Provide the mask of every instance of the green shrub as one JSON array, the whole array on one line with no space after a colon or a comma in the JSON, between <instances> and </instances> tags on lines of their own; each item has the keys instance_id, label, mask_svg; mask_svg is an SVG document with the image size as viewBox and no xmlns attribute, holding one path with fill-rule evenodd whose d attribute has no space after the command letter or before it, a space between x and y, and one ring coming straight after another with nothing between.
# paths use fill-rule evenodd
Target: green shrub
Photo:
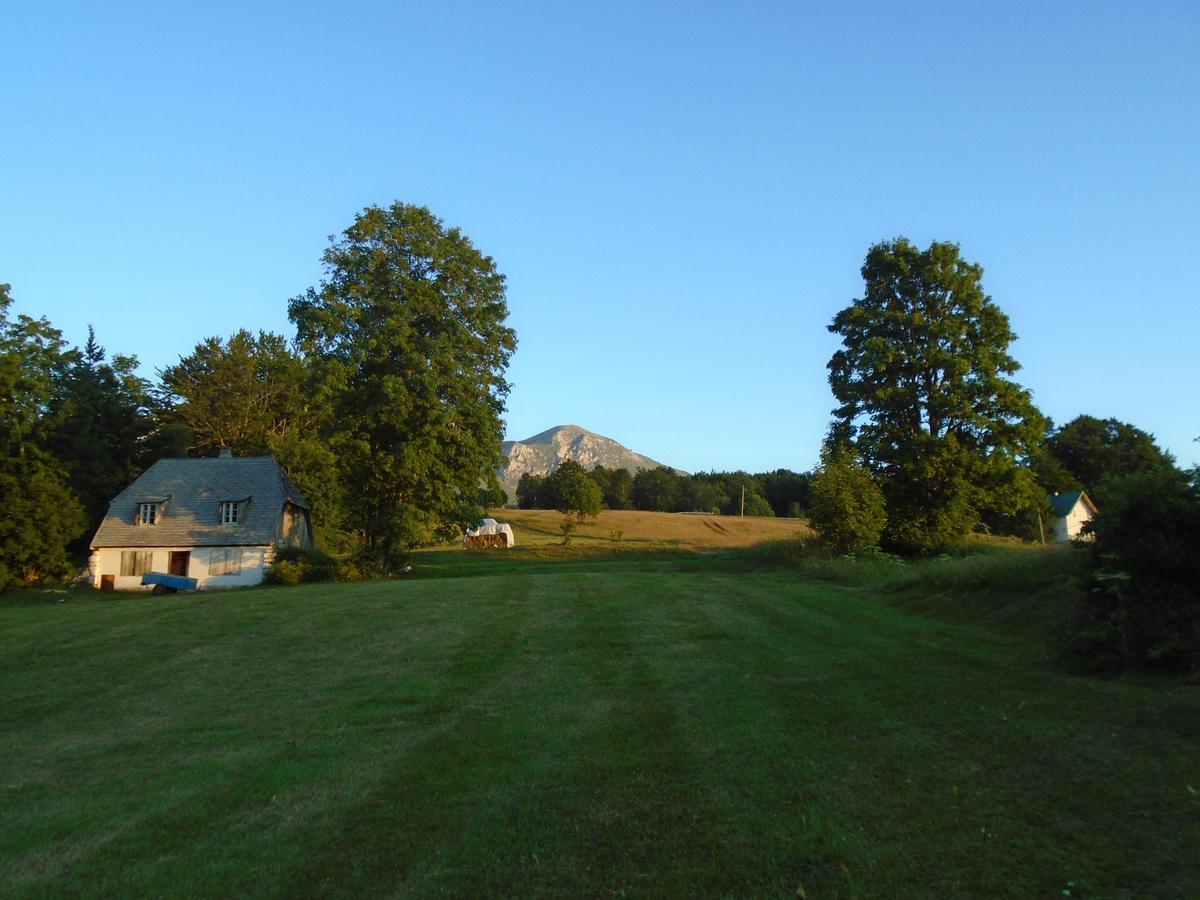
<instances>
[{"instance_id":1,"label":"green shrub","mask_svg":"<svg viewBox=\"0 0 1200 900\"><path fill-rule=\"evenodd\" d=\"M767 500L758 494L747 493L745 500L744 514L748 516L767 517L775 517L774 511Z\"/></svg>"},{"instance_id":2,"label":"green shrub","mask_svg":"<svg viewBox=\"0 0 1200 900\"><path fill-rule=\"evenodd\" d=\"M863 465L846 453L832 453L825 456L820 467L815 471L811 482L812 500L809 512L810 523L824 544L837 553L847 553L876 545L884 528L886 516L883 494L869 472Z\"/></svg>"},{"instance_id":3,"label":"green shrub","mask_svg":"<svg viewBox=\"0 0 1200 900\"><path fill-rule=\"evenodd\" d=\"M264 576L264 581L269 584L274 584L288 586L297 586L303 581L303 568L301 563L277 558L267 570Z\"/></svg>"},{"instance_id":4,"label":"green shrub","mask_svg":"<svg viewBox=\"0 0 1200 900\"><path fill-rule=\"evenodd\" d=\"M1073 650L1076 657L1099 668L1187 668L1200 664L1200 487L1184 473L1166 465L1155 471L1107 479L1095 492L1099 514L1088 527L1094 538L1091 549L1091 580L1085 619L1075 635Z\"/></svg>"},{"instance_id":5,"label":"green shrub","mask_svg":"<svg viewBox=\"0 0 1200 900\"><path fill-rule=\"evenodd\" d=\"M337 580L351 582L370 580L386 577L389 573L385 571L377 558L366 552L359 552L341 562L338 572ZM406 569L402 566L401 571Z\"/></svg>"},{"instance_id":6,"label":"green shrub","mask_svg":"<svg viewBox=\"0 0 1200 900\"><path fill-rule=\"evenodd\" d=\"M368 580L368 577L354 559L343 561L337 572L337 581L349 583Z\"/></svg>"},{"instance_id":7,"label":"green shrub","mask_svg":"<svg viewBox=\"0 0 1200 900\"><path fill-rule=\"evenodd\" d=\"M294 585L301 583L344 581L352 582L378 576L377 567L361 556L342 560L320 550L296 548L279 548L276 553L274 562L268 569L263 580L271 584Z\"/></svg>"},{"instance_id":8,"label":"green shrub","mask_svg":"<svg viewBox=\"0 0 1200 900\"><path fill-rule=\"evenodd\" d=\"M732 557L756 569L768 566L778 566L793 569L801 578L863 589L878 589L905 575L907 566L904 560L871 547L841 554L835 553L829 545L819 538L791 538L767 541L736 551Z\"/></svg>"}]
</instances>

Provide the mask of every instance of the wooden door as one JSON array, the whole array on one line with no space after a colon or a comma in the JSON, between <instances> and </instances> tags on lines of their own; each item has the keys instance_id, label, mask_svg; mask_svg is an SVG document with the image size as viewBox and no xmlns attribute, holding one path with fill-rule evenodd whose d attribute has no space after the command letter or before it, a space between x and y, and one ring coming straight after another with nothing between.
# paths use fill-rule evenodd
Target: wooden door
<instances>
[{"instance_id":1,"label":"wooden door","mask_svg":"<svg viewBox=\"0 0 1200 900\"><path fill-rule=\"evenodd\" d=\"M168 574L187 577L190 558L190 551L171 551L169 555L169 559Z\"/></svg>"}]
</instances>

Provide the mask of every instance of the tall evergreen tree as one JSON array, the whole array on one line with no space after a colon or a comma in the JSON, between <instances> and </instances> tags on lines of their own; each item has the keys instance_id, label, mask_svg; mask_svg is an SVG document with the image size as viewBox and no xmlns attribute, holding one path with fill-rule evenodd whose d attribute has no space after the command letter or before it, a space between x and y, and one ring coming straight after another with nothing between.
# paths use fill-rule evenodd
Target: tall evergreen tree
<instances>
[{"instance_id":1,"label":"tall evergreen tree","mask_svg":"<svg viewBox=\"0 0 1200 900\"><path fill-rule=\"evenodd\" d=\"M210 456L220 447L229 447L238 455L269 455L273 437L284 435L294 426L313 426L314 414L314 394L308 387L304 362L291 351L284 336L262 331L257 336L243 329L226 340L208 336L178 363L160 370L161 392L171 407L171 416L191 429L194 450L201 455Z\"/></svg>"},{"instance_id":2,"label":"tall evergreen tree","mask_svg":"<svg viewBox=\"0 0 1200 900\"><path fill-rule=\"evenodd\" d=\"M81 352L69 354L69 361L58 381L48 412L49 423L48 450L66 470L70 487L80 499L87 518L88 538L106 512L109 501L136 477L151 460L146 459L147 441L155 429L149 383L136 374L136 357L117 355L109 362L90 325L87 342Z\"/></svg>"},{"instance_id":3,"label":"tall evergreen tree","mask_svg":"<svg viewBox=\"0 0 1200 900\"><path fill-rule=\"evenodd\" d=\"M34 582L43 577L62 575L68 564L66 544L84 531L85 521L82 509L66 483L66 473L46 449L50 431L50 411L57 390L73 358L58 332L45 320L22 315L11 321L8 315L12 300L9 284L0 284L0 506L5 512L0 518L0 592Z\"/></svg>"}]
</instances>

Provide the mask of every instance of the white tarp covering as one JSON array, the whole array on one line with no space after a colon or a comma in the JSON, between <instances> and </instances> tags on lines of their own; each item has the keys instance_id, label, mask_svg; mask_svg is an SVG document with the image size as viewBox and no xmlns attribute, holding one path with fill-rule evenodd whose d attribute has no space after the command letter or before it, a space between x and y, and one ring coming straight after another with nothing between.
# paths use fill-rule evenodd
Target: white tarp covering
<instances>
[{"instance_id":1,"label":"white tarp covering","mask_svg":"<svg viewBox=\"0 0 1200 900\"><path fill-rule=\"evenodd\" d=\"M514 533L510 525L506 523L499 523L491 518L484 518L477 528L467 530L464 537L464 547L466 543L466 539L473 536L491 534L505 534L508 547L513 547L515 543Z\"/></svg>"}]
</instances>

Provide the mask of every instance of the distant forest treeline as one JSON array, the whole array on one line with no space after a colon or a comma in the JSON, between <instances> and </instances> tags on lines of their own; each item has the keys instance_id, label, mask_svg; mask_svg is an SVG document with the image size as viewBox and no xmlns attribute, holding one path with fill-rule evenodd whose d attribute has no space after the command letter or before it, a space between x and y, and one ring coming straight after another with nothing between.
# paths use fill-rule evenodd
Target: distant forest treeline
<instances>
[{"instance_id":1,"label":"distant forest treeline","mask_svg":"<svg viewBox=\"0 0 1200 900\"><path fill-rule=\"evenodd\" d=\"M639 470L635 474L626 469L612 469L601 466L586 472L578 463L568 460L547 476L524 473L518 481L516 503L523 509L556 509L560 507L559 488L571 474L582 473L594 481L601 491L604 506L609 509L672 512L699 512L737 516L743 509L746 516L801 517L808 508L811 497L811 474L779 469L769 473L715 472L688 475L666 467Z\"/></svg>"}]
</instances>

